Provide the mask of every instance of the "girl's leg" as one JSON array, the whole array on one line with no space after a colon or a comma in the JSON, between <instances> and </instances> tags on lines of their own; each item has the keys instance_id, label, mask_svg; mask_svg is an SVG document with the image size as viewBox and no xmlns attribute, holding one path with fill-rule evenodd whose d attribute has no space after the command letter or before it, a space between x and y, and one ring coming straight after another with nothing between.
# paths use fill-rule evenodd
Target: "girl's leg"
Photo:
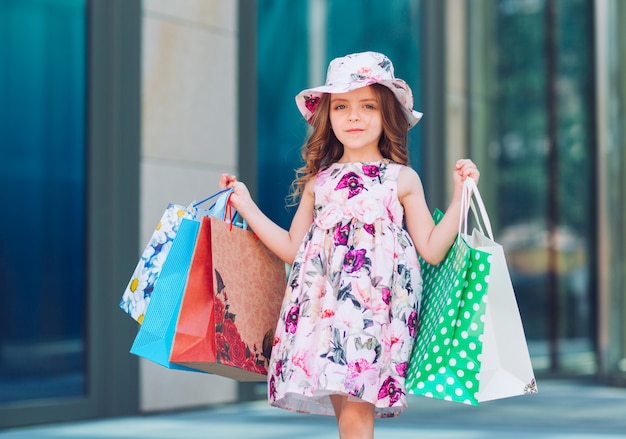
<instances>
[{"instance_id":1,"label":"girl's leg","mask_svg":"<svg viewBox=\"0 0 626 439\"><path fill-rule=\"evenodd\" d=\"M374 405L370 403L353 401L349 401L347 396L343 395L331 395L331 399L337 420L340 439L373 439L374 435Z\"/></svg>"}]
</instances>

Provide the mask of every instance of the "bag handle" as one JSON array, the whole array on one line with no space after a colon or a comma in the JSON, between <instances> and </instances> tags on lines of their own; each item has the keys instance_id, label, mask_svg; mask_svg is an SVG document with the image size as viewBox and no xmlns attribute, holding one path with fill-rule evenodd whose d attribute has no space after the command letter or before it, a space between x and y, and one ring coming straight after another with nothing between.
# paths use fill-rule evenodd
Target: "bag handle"
<instances>
[{"instance_id":1,"label":"bag handle","mask_svg":"<svg viewBox=\"0 0 626 439\"><path fill-rule=\"evenodd\" d=\"M459 237L462 229L465 235L467 234L468 218L468 213L471 209L479 229L483 232L481 221L484 225L488 236L491 240L494 240L491 224L483 201L476 184L472 178L466 178L463 184L463 187L461 203L461 212L459 222ZM472 196L475 200L478 207L477 209Z\"/></svg>"},{"instance_id":2,"label":"bag handle","mask_svg":"<svg viewBox=\"0 0 626 439\"><path fill-rule=\"evenodd\" d=\"M219 195L224 193L228 191L232 191L232 189L230 188L225 188L206 198L198 202L193 204L194 208L218 196ZM212 210L215 206L217 202L215 202L208 210Z\"/></svg>"},{"instance_id":3,"label":"bag handle","mask_svg":"<svg viewBox=\"0 0 626 439\"><path fill-rule=\"evenodd\" d=\"M233 188L225 188L206 198L192 205L195 208L201 204L206 202L218 196L220 196L208 209L204 215L219 218L230 224L231 231L233 224L243 229L247 229L247 223L244 218L240 223L236 222L240 214L236 211L234 211L230 202L230 198L233 193Z\"/></svg>"},{"instance_id":4,"label":"bag handle","mask_svg":"<svg viewBox=\"0 0 626 439\"><path fill-rule=\"evenodd\" d=\"M230 224L229 230L232 231L233 224L234 224L236 219L239 215L237 211L233 214L233 209L231 201L231 197L234 192L231 190L227 197L226 201L226 205L223 217L223 221ZM242 218L241 224L237 226L247 231L247 221ZM227 222L227 215L231 217L229 219Z\"/></svg>"}]
</instances>

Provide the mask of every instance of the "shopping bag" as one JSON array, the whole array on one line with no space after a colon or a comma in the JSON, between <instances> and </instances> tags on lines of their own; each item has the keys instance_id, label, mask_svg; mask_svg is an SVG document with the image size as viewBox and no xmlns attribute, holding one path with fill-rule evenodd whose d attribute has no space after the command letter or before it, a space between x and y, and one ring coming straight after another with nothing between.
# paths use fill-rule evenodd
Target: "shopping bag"
<instances>
[{"instance_id":1,"label":"shopping bag","mask_svg":"<svg viewBox=\"0 0 626 439\"><path fill-rule=\"evenodd\" d=\"M183 293L186 283L200 225L200 219L183 218L173 240L168 256L163 263L158 280L151 295L150 306L147 307L143 321L131 348L131 353L142 357L168 368L179 369L189 369L169 362L173 338ZM211 215L224 216L226 203L233 190L229 189L218 193L198 203L194 203L194 216L201 218ZM220 194L222 194L210 208L205 210L198 209L198 205ZM236 216L231 221L236 224L240 224L236 222Z\"/></svg>"},{"instance_id":2,"label":"shopping bag","mask_svg":"<svg viewBox=\"0 0 626 439\"><path fill-rule=\"evenodd\" d=\"M286 286L285 264L262 244L250 231L235 227L215 217L203 218L179 314L170 360L181 365L242 381L265 381L279 313Z\"/></svg>"},{"instance_id":3,"label":"shopping bag","mask_svg":"<svg viewBox=\"0 0 626 439\"><path fill-rule=\"evenodd\" d=\"M194 218L193 203L187 207L170 203L165 210L141 256L122 296L119 306L133 318L141 324L157 280L161 272L163 264L169 253L175 236L183 218Z\"/></svg>"},{"instance_id":4,"label":"shopping bag","mask_svg":"<svg viewBox=\"0 0 626 439\"><path fill-rule=\"evenodd\" d=\"M406 381L406 388L410 393L462 402L475 403L474 395L478 389L478 376L482 346L481 337L484 331L484 316L486 309L486 296L490 266L487 253L472 249L463 238L456 240L445 259L437 266L430 265L421 260L423 282L422 303L420 309L419 327L410 361Z\"/></svg>"},{"instance_id":5,"label":"shopping bag","mask_svg":"<svg viewBox=\"0 0 626 439\"><path fill-rule=\"evenodd\" d=\"M195 220L184 218L181 222L175 238L172 242L172 247L167 258L164 263L159 277L159 281L155 286L149 306L130 351L131 353L139 356L171 369L189 369L170 362L169 360L176 321L195 245L200 223Z\"/></svg>"},{"instance_id":6,"label":"shopping bag","mask_svg":"<svg viewBox=\"0 0 626 439\"><path fill-rule=\"evenodd\" d=\"M229 190L222 190L199 202L192 202L186 207L172 203L168 204L144 250L138 262L122 296L119 306L133 318L141 324L163 265L169 253L182 219L194 219L201 215L212 214L218 216L224 215ZM207 211L200 209L200 205L218 196L221 195Z\"/></svg>"},{"instance_id":7,"label":"shopping bag","mask_svg":"<svg viewBox=\"0 0 626 439\"><path fill-rule=\"evenodd\" d=\"M465 235L465 240L471 247L489 254L491 265L486 313L480 374L480 383L477 398L480 402L538 392L522 322L506 261L503 247L495 241L483 202L471 178L469 184L475 196L480 212L480 218L486 225L485 231L474 229L471 236Z\"/></svg>"},{"instance_id":8,"label":"shopping bag","mask_svg":"<svg viewBox=\"0 0 626 439\"><path fill-rule=\"evenodd\" d=\"M473 180L467 179L464 189L464 197L458 238L443 261L438 266L432 266L421 260L423 280L423 299L420 316L420 326L411 356L406 382L407 391L416 394L474 405L484 401L530 393L536 393L537 389L520 317L501 246L495 243L484 205ZM491 239L487 239L483 232L475 230L470 237L467 233L467 210L473 193L481 209L482 220ZM439 220L442 212L436 212L435 221ZM477 212L472 202L472 212Z\"/></svg>"}]
</instances>

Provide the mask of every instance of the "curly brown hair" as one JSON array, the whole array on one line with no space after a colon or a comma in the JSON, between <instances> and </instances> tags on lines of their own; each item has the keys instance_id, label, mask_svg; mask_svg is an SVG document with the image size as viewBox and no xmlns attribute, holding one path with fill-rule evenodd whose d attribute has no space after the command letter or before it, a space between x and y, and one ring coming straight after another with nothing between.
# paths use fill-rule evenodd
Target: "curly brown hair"
<instances>
[{"instance_id":1,"label":"curly brown hair","mask_svg":"<svg viewBox=\"0 0 626 439\"><path fill-rule=\"evenodd\" d=\"M296 204L304 188L305 184L323 168L338 161L343 153L343 146L332 131L329 114L330 110L330 94L324 93L321 97L314 113L310 121L312 132L302 147L301 152L305 165L296 170L296 177L292 184L292 189L289 197L292 204ZM383 157L397 163L408 165L408 150L407 141L409 125L402 106L388 87L378 84L371 84L381 108L383 132L379 140L379 149Z\"/></svg>"}]
</instances>

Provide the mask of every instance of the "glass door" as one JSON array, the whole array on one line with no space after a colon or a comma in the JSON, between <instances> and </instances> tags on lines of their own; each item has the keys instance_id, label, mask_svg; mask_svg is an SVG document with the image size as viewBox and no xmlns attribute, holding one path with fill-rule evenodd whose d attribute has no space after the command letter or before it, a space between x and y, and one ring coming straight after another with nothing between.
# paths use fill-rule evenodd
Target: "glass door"
<instances>
[{"instance_id":1,"label":"glass door","mask_svg":"<svg viewBox=\"0 0 626 439\"><path fill-rule=\"evenodd\" d=\"M505 249L535 368L554 372L594 373L595 367L596 292L592 287L594 274L594 139L592 2L587 0L555 1L487 0L471 11L468 47L470 52L471 152L484 170L481 184L493 213L497 236Z\"/></svg>"},{"instance_id":2,"label":"glass door","mask_svg":"<svg viewBox=\"0 0 626 439\"><path fill-rule=\"evenodd\" d=\"M0 176L5 214L0 216L0 348L0 405L45 399L82 397L86 390L86 342L85 314L86 304L85 167L86 145L86 2L73 0L6 0L0 3L0 156Z\"/></svg>"},{"instance_id":3,"label":"glass door","mask_svg":"<svg viewBox=\"0 0 626 439\"><path fill-rule=\"evenodd\" d=\"M0 5L0 187L4 209L0 221L0 428L135 413L138 408L138 363L127 351L137 325L116 307L137 252L140 127L140 2L136 0L1 0Z\"/></svg>"}]
</instances>

